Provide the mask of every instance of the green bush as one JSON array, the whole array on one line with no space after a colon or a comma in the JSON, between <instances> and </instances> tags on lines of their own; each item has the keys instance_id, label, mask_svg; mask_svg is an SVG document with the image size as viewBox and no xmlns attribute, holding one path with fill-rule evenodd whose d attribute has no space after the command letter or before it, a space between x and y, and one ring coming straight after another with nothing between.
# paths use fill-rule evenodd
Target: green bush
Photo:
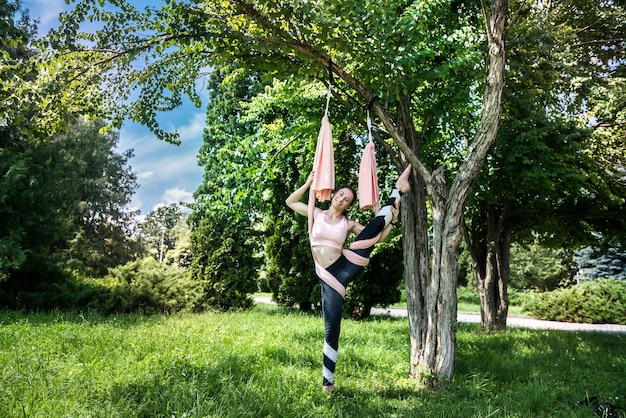
<instances>
[{"instance_id":1,"label":"green bush","mask_svg":"<svg viewBox=\"0 0 626 418\"><path fill-rule=\"evenodd\" d=\"M476 288L471 286L461 286L457 288L457 301L460 303L476 304L477 306L480 303L478 294Z\"/></svg>"},{"instance_id":2,"label":"green bush","mask_svg":"<svg viewBox=\"0 0 626 418\"><path fill-rule=\"evenodd\" d=\"M93 309L106 313L115 312L127 312L140 311L146 313L170 313L182 311L198 311L203 310L202 302L204 295L201 283L190 278L187 270L158 262L150 257L108 270L109 274L102 284L110 290L108 297L103 300L96 299L89 301L88 306Z\"/></svg>"},{"instance_id":3,"label":"green bush","mask_svg":"<svg viewBox=\"0 0 626 418\"><path fill-rule=\"evenodd\" d=\"M109 270L109 274L104 278L96 279L70 275L64 279L41 284L31 289L8 293L0 291L0 303L5 307L11 309L21 309L33 311L50 311L55 309L81 311L92 311L105 314L140 312L147 314L187 311L193 312L205 310L203 284L190 278L187 270L157 262L152 257L131 262Z\"/></svg>"},{"instance_id":4,"label":"green bush","mask_svg":"<svg viewBox=\"0 0 626 418\"><path fill-rule=\"evenodd\" d=\"M559 289L549 292L537 294L527 302L526 308L532 316L541 319L567 322L588 323L605 323L626 324L626 281L610 279L602 279L584 283L564 289Z\"/></svg>"}]
</instances>

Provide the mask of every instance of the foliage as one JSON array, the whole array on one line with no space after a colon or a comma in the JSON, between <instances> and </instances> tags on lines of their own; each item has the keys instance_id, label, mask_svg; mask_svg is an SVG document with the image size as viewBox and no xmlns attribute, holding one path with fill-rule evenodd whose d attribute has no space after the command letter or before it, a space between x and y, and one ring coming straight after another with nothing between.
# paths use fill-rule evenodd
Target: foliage
<instances>
[{"instance_id":1,"label":"foliage","mask_svg":"<svg viewBox=\"0 0 626 418\"><path fill-rule=\"evenodd\" d=\"M256 285L259 261L253 250L255 246L249 240L250 234L245 232L249 227L249 223L228 218L224 215L213 212L206 212L201 215L196 214L192 226L194 230L191 240L193 259L191 266L191 277L203 287L204 295L203 299L206 304L216 309L224 311L234 309L251 307L252 300L248 295L256 290Z\"/></svg>"},{"instance_id":2,"label":"foliage","mask_svg":"<svg viewBox=\"0 0 626 418\"><path fill-rule=\"evenodd\" d=\"M127 150L118 154L119 132L100 133L103 122L91 122L82 120L73 125L68 133L59 136L52 142L61 144L58 159L64 163L55 169L67 172L66 177L54 179L57 191L64 190L63 200L66 206L65 214L72 223L68 236L66 253L59 257L69 267L89 275L99 276L105 274L108 268L123 264L134 258L142 251L141 244L131 235L135 224L135 213L127 211L126 207L137 187L135 174L128 164L133 155L133 150Z\"/></svg>"},{"instance_id":3,"label":"foliage","mask_svg":"<svg viewBox=\"0 0 626 418\"><path fill-rule=\"evenodd\" d=\"M459 307L459 311L468 312L480 312L480 300L475 286L461 286L457 288L457 302ZM523 313L528 300L534 297L535 293L531 291L516 290L518 289L509 286L508 291L509 309L508 314L511 315L511 308L518 313ZM462 305L464 309L460 309Z\"/></svg>"},{"instance_id":4,"label":"foliage","mask_svg":"<svg viewBox=\"0 0 626 418\"><path fill-rule=\"evenodd\" d=\"M626 254L615 248L603 249L598 248L586 247L575 252L574 256L574 260L579 270L576 275L575 279L579 281L602 278L626 279Z\"/></svg>"},{"instance_id":5,"label":"foliage","mask_svg":"<svg viewBox=\"0 0 626 418\"><path fill-rule=\"evenodd\" d=\"M207 126L204 136L204 142L199 153L199 163L205 167L202 183L195 193L195 200L189 220L191 231L191 251L193 255L191 266L191 276L204 283L208 303L220 310L252 306L248 293L255 292L260 261L259 202L261 197L263 180L259 181L260 169L266 149L261 142L247 140L254 128L254 124L241 122L242 114L240 101L245 101L262 87L256 75L239 71L229 72L225 68L212 73L209 88L211 101L207 109Z\"/></svg>"},{"instance_id":6,"label":"foliage","mask_svg":"<svg viewBox=\"0 0 626 418\"><path fill-rule=\"evenodd\" d=\"M183 268L190 268L193 258L191 251L191 231L188 222L188 214L184 214L178 221L174 227L170 232L174 242L174 247L170 249L166 252L164 262Z\"/></svg>"},{"instance_id":7,"label":"foliage","mask_svg":"<svg viewBox=\"0 0 626 418\"><path fill-rule=\"evenodd\" d=\"M538 294L528 302L527 308L531 315L540 319L553 320L567 322L594 323L605 323L626 324L626 281L611 279L601 279L584 283L567 288L545 293Z\"/></svg>"},{"instance_id":8,"label":"foliage","mask_svg":"<svg viewBox=\"0 0 626 418\"><path fill-rule=\"evenodd\" d=\"M550 249L537 243L533 243L526 246L514 244L511 250L510 272L509 285L517 289L535 289L541 291L553 290L559 287L563 287L571 284L575 271L575 267L573 263L571 251Z\"/></svg>"},{"instance_id":9,"label":"foliage","mask_svg":"<svg viewBox=\"0 0 626 418\"><path fill-rule=\"evenodd\" d=\"M47 311L58 309L64 310L97 312L103 315L122 313L139 312L145 314L165 313L167 314L182 311L198 311L207 309L203 302L203 289L199 283L190 279L187 271L176 267L160 263L150 257L134 261L112 269L105 278L99 279L86 278L75 275L60 281L41 282L27 289L16 290L12 289L0 289L0 305L14 310Z\"/></svg>"},{"instance_id":10,"label":"foliage","mask_svg":"<svg viewBox=\"0 0 626 418\"><path fill-rule=\"evenodd\" d=\"M51 72L50 80L62 80L72 74L79 75L68 84L70 88L77 83L107 86L106 93L100 102L118 124L126 117L148 126L161 138L176 142L177 134L164 132L156 123L156 112L180 106L184 94L199 106L200 98L195 88L197 80L205 75L207 68L218 68L229 64L278 77L292 75L311 81L325 71L319 66L326 56L348 70L364 86L369 86L384 102L393 103L399 94L408 95L424 90L423 107L428 108L430 103L467 100L466 76L482 58L479 37L471 30L477 23L480 10L457 3L452 8L446 2L422 2L410 5L399 2L375 4L362 0L321 5L314 2L283 3L274 1L190 2L171 1L159 9L149 4L143 11L126 1L96 2L86 0L76 2L73 10L61 17L61 26L49 34L45 59L53 64L63 59L66 64L65 72ZM98 30L93 33L82 31L81 24L88 21L98 22ZM451 107L446 117L450 122L464 112ZM134 100L129 103L121 100L132 96ZM401 80L401 85L393 84L389 80ZM75 98L84 103L83 95ZM140 69L134 62L143 62Z\"/></svg>"},{"instance_id":11,"label":"foliage","mask_svg":"<svg viewBox=\"0 0 626 418\"><path fill-rule=\"evenodd\" d=\"M460 303L475 304L479 304L479 298L475 288L471 286L462 286L457 289L457 301Z\"/></svg>"},{"instance_id":12,"label":"foliage","mask_svg":"<svg viewBox=\"0 0 626 418\"><path fill-rule=\"evenodd\" d=\"M476 286L475 279L472 268L472 260L470 252L468 251L465 243L461 243L458 266L458 271L457 284L461 287L465 287Z\"/></svg>"},{"instance_id":13,"label":"foliage","mask_svg":"<svg viewBox=\"0 0 626 418\"><path fill-rule=\"evenodd\" d=\"M29 85L36 76L36 70L28 64L30 59L37 55L32 46L37 30L36 23L31 21L27 11L22 10L20 1L0 0L0 67L1 71L0 90L0 134L3 139L27 136L37 129L32 117L34 113L32 107L37 100L29 94L16 94L16 89L23 93L25 85Z\"/></svg>"},{"instance_id":14,"label":"foliage","mask_svg":"<svg viewBox=\"0 0 626 418\"><path fill-rule=\"evenodd\" d=\"M4 220L0 226L0 281L18 275L18 286L37 280L53 280L61 275L60 270L70 268L90 272L106 272L107 267L122 262L138 250L137 245L126 237L126 229L133 217L121 212L134 190L135 178L125 165L133 153L116 154L114 150L118 139L115 134L99 135L102 124L80 120L60 111L53 116L62 119L65 127L71 126L71 131L63 132L45 124L41 119L43 108L56 106L48 91L36 78L43 75L32 61L41 58L34 50L36 26L20 8L20 2L1 1L0 5L2 41L0 45L2 76L0 92L0 217ZM58 134L52 137L46 133L50 131Z\"/></svg>"},{"instance_id":15,"label":"foliage","mask_svg":"<svg viewBox=\"0 0 626 418\"><path fill-rule=\"evenodd\" d=\"M9 418L27 416L65 417L69 416L234 417L248 416L301 417L381 417L385 416L480 417L495 416L511 418L551 417L558 418L587 418L594 415L589 408L573 406L588 395L624 407L623 379L626 369L623 334L616 334L510 329L505 333L484 333L476 325L458 324L458 374L442 391L432 391L406 378L407 324L405 319L378 318L365 321L344 320L337 373L339 391L331 398L320 390L322 324L319 317L262 305L249 312L188 314L166 316L114 315L105 317L95 314L1 312L0 358L2 383L0 394L0 415Z\"/></svg>"},{"instance_id":16,"label":"foliage","mask_svg":"<svg viewBox=\"0 0 626 418\"><path fill-rule=\"evenodd\" d=\"M403 282L404 269L401 236L395 227L385 241L377 244L370 258L370 262L363 273L355 279L348 289L344 303L344 311L354 317L369 318L371 308L375 306L386 307L398 302L401 296L400 287Z\"/></svg>"},{"instance_id":17,"label":"foliage","mask_svg":"<svg viewBox=\"0 0 626 418\"><path fill-rule=\"evenodd\" d=\"M94 275L104 274L108 268L124 263L140 251L139 244L128 235L133 221L133 214L124 212L124 207L129 201L136 187L135 176L126 165L133 152L118 154L114 151L119 138L118 133L98 134L101 124L82 121L74 124L71 131L39 144L28 141L14 140L1 141L0 150L0 171L3 175L0 179L0 215L5 221L0 226L0 245L3 275L14 279L7 286L27 287L37 281L54 280L53 270L71 269Z\"/></svg>"},{"instance_id":18,"label":"foliage","mask_svg":"<svg viewBox=\"0 0 626 418\"><path fill-rule=\"evenodd\" d=\"M36 27L30 20L27 14L22 14L20 2L11 2L3 0L0 4L0 67L2 71L2 78L0 82L0 146L0 206L9 205L13 193L11 189L12 177L20 177L25 170L28 163L27 158L23 159L10 155L6 148L12 145L16 154L22 145L19 140L21 135L19 129L8 122L7 113L13 111L8 102L7 97L11 94L10 81L16 79L21 82L33 74L22 68L21 63L34 53L27 45L36 31ZM20 245L25 231L15 231L10 235L11 226L5 225L11 223L11 215L5 210L1 213L3 222L0 228L0 282L7 278L8 272L23 265L28 257L28 250Z\"/></svg>"},{"instance_id":19,"label":"foliage","mask_svg":"<svg viewBox=\"0 0 626 418\"><path fill-rule=\"evenodd\" d=\"M624 155L624 144L620 130L623 118L622 96L624 67L620 57L622 49L614 36L615 28L623 18L623 5L615 2L600 3L584 0L571 3L537 3L532 5L520 4L507 36L507 88L504 93L503 113L496 145L483 168L466 212L469 244L473 245L475 260L482 274L507 274L509 263L506 257L512 242L531 245L537 239L555 248L573 248L596 241L600 231L608 241L618 242L623 239L626 229L625 216L626 190L619 180L623 162L615 155ZM568 274L564 271L560 279L555 275L551 283L519 283L519 286L553 287ZM511 259L511 283L519 282L521 270ZM491 285L505 288L508 277L500 277ZM491 258L489 252L488 245L495 245L498 255ZM612 107L612 113L601 110L604 106ZM496 267L492 262L497 259L500 265ZM598 124L588 122L597 118ZM606 153L598 151L605 146Z\"/></svg>"},{"instance_id":20,"label":"foliage","mask_svg":"<svg viewBox=\"0 0 626 418\"><path fill-rule=\"evenodd\" d=\"M150 257L139 260L111 269L105 283L113 290L112 301L103 301L102 304L108 312L118 312L117 304L124 306L124 312L165 313L172 313L182 311L198 311L203 310L205 306L203 302L204 296L201 284L190 278L187 270L161 263ZM126 295L127 300L120 300ZM95 302L90 302L91 307Z\"/></svg>"}]
</instances>

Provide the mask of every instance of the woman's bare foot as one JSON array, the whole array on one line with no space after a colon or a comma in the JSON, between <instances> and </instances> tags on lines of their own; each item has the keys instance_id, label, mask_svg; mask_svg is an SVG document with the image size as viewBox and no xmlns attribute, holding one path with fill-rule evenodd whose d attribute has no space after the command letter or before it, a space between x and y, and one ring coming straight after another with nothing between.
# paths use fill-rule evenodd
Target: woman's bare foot
<instances>
[{"instance_id":1,"label":"woman's bare foot","mask_svg":"<svg viewBox=\"0 0 626 418\"><path fill-rule=\"evenodd\" d=\"M398 178L395 187L403 193L407 193L410 189L409 177L412 169L412 165L409 165L402 173Z\"/></svg>"},{"instance_id":2,"label":"woman's bare foot","mask_svg":"<svg viewBox=\"0 0 626 418\"><path fill-rule=\"evenodd\" d=\"M336 390L336 388L334 384L330 384L332 385L324 385L323 388L323 392L325 392L334 393Z\"/></svg>"}]
</instances>

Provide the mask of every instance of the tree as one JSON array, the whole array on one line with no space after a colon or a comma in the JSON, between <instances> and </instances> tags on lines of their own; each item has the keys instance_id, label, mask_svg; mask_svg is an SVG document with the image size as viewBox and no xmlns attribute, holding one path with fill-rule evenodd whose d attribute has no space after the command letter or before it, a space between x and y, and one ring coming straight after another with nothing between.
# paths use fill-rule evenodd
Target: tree
<instances>
[{"instance_id":1,"label":"tree","mask_svg":"<svg viewBox=\"0 0 626 418\"><path fill-rule=\"evenodd\" d=\"M0 215L5 221L0 228L0 240L3 244L4 257L19 261L3 268L3 274L13 277L20 287L42 281L48 281L60 276L60 270L69 269L96 276L105 274L108 268L123 264L135 257L139 250L138 244L128 235L128 227L133 215L123 211L136 187L135 177L127 163L133 151L117 154L115 150L119 137L117 133L99 134L100 125L92 122L82 121L72 126L71 132L59 135L41 144L25 141L15 141L2 147L3 158L0 167L2 178L0 185L2 204Z\"/></svg>"},{"instance_id":2,"label":"tree","mask_svg":"<svg viewBox=\"0 0 626 418\"><path fill-rule=\"evenodd\" d=\"M487 161L466 215L466 241L473 259L473 268L481 303L481 325L489 329L505 329L508 309L507 290L510 266L510 251L512 242L531 243L538 237L544 245L572 247L594 241L599 230L605 238L624 236L625 226L623 221L625 190L618 182L617 168L622 164L615 157L614 148L608 147L610 157L602 157L594 151L597 133L585 125L590 114L581 113L588 107L587 94L594 88L609 89L609 79L617 80L622 69L617 67L614 75L603 75L620 50L605 51L605 46L613 42L613 24L619 25L620 9L612 5L609 9L583 1L573 4L549 4L523 10L508 36L510 53L502 124L495 149ZM572 10L582 19L571 19ZM573 60L581 65L568 66ZM610 126L613 122L607 119L603 122ZM589 59L598 54L599 60ZM598 26L606 29L597 32Z\"/></svg>"},{"instance_id":3,"label":"tree","mask_svg":"<svg viewBox=\"0 0 626 418\"><path fill-rule=\"evenodd\" d=\"M0 21L2 60L2 84L0 91L0 216L3 220L0 229L0 281L12 276L20 286L58 277L61 269L75 268L86 274L106 272L106 268L124 262L138 250L134 241L128 238L127 229L132 221L132 215L121 211L135 189L135 176L125 167L133 152L117 154L113 151L119 137L114 133L102 135L97 131L104 125L77 119L67 113L58 113L65 127L71 126L71 132L58 131L53 137L46 134L54 127L40 125L43 110L50 102L45 96L45 86L38 77L42 75L35 64L40 57L34 49L36 27L29 19L28 13L21 11L19 2L0 1Z\"/></svg>"},{"instance_id":4,"label":"tree","mask_svg":"<svg viewBox=\"0 0 626 418\"><path fill-rule=\"evenodd\" d=\"M71 126L70 132L58 136L49 145L59 144L58 156L59 168L66 176L55 179L56 193L61 194L66 209L63 214L71 224L69 234L64 238L66 245L58 244L58 248L67 248L61 258L68 266L88 274L103 276L109 268L124 264L133 259L142 251L141 245L131 233L136 213L125 210L137 188L136 177L128 163L134 154L131 149L118 154L116 148L119 141L119 132L99 133L104 123L81 120Z\"/></svg>"},{"instance_id":5,"label":"tree","mask_svg":"<svg viewBox=\"0 0 626 418\"><path fill-rule=\"evenodd\" d=\"M146 215L146 218L141 227L141 238L146 244L150 255L161 263L165 255L168 250L174 248L176 242L173 230L184 216L179 205L176 202L166 206L160 206Z\"/></svg>"},{"instance_id":6,"label":"tree","mask_svg":"<svg viewBox=\"0 0 626 418\"><path fill-rule=\"evenodd\" d=\"M30 21L28 13L22 10L20 1L11 2L6 0L0 0L0 50L2 54L0 64L2 79L0 87L0 131L4 140L10 136L14 139L24 135L24 131L28 132L31 113L28 108L30 97L25 95L18 99L14 93L13 86L18 85L29 84L36 74L32 67L26 64L37 52L29 45L34 41L37 30L36 24Z\"/></svg>"},{"instance_id":7,"label":"tree","mask_svg":"<svg viewBox=\"0 0 626 418\"><path fill-rule=\"evenodd\" d=\"M205 283L207 302L212 306L221 310L250 307L252 302L248 295L257 289L258 269L260 262L258 238L261 234L258 226L259 220L258 203L260 198L254 185L258 181L255 169L264 150L246 141L253 124L242 121L241 101L247 100L264 86L256 74L243 71L235 71L230 74L226 68L212 73L209 85L211 99L207 111L207 127L199 156L200 164L205 167L202 184L195 193L196 203L191 206L193 210L189 219L192 231L191 238L191 249L193 256L191 267L192 277ZM226 77L230 83L222 83Z\"/></svg>"},{"instance_id":8,"label":"tree","mask_svg":"<svg viewBox=\"0 0 626 418\"><path fill-rule=\"evenodd\" d=\"M228 3L216 2L170 3L159 13L149 8L142 14L123 1L116 2L120 10L115 13L99 13L97 5L89 1L78 3L74 11L67 14L52 43L57 48L49 61L68 56L66 69L76 84L100 81L108 86L110 112L138 84L143 88L135 102L121 108L118 118L126 115L147 125L163 138L176 140L155 125L155 111L171 108L180 103L181 93L186 93L195 101L194 81L204 68L233 62L243 67L258 69L275 76L295 75L306 78L319 76L321 69L329 69L339 84L336 92L348 103L370 104L390 142L379 138L379 144L387 148L397 167L409 163L414 167L413 192L405 199L403 213L406 287L411 337L410 374L417 375L423 370L435 373L440 380L451 379L454 367L456 310L455 298L457 257L464 206L487 153L494 142L501 110L505 56L504 32L508 13L506 0L496 0L479 11L463 4L386 2L377 5L360 0L319 5L310 1L286 5L280 2L236 0ZM443 167L430 170L419 155L426 142L434 149L439 144L463 148L463 156L454 176L447 184ZM79 44L79 24L89 16L102 22L102 30L87 36L89 43ZM478 96L480 59L485 61L482 106ZM141 69L133 69L133 61L142 55L148 63ZM486 56L480 53L480 40L486 41ZM428 229L427 208L432 216L432 227ZM462 138L470 142L465 149ZM478 29L483 23L487 31Z\"/></svg>"},{"instance_id":9,"label":"tree","mask_svg":"<svg viewBox=\"0 0 626 418\"><path fill-rule=\"evenodd\" d=\"M25 13L20 19L21 8L19 2L9 2L5 0L0 0L0 52L2 56L0 63L2 71L2 83L0 87L0 147L0 173L4 174L0 182L0 205L5 206L10 195L10 180L7 176L9 170L14 162L13 176L23 170L24 162L19 159L9 155L8 147L14 145L18 148L21 137L20 131L17 127L10 124L6 114L11 111L7 98L11 93L10 85L6 80L16 79L22 81L33 74L22 68L21 63L35 53L27 47L29 40L33 38L36 28ZM3 225L0 229L0 282L6 278L9 271L23 265L28 253L20 246L21 233L15 233L9 234L9 228Z\"/></svg>"},{"instance_id":10,"label":"tree","mask_svg":"<svg viewBox=\"0 0 626 418\"><path fill-rule=\"evenodd\" d=\"M572 255L572 251L548 248L537 243L532 243L526 246L513 244L511 251L510 283L513 288L518 289L534 289L542 292L554 290L561 286L566 286L572 283L572 279L575 272Z\"/></svg>"},{"instance_id":11,"label":"tree","mask_svg":"<svg viewBox=\"0 0 626 418\"><path fill-rule=\"evenodd\" d=\"M593 280L601 278L610 278L626 280L626 254L615 248L610 248L607 250L602 250L599 248L586 247L575 252L574 259L578 269L575 279L580 282L582 281Z\"/></svg>"},{"instance_id":12,"label":"tree","mask_svg":"<svg viewBox=\"0 0 626 418\"><path fill-rule=\"evenodd\" d=\"M193 258L191 251L191 231L188 222L188 214L183 214L175 226L170 232L174 242L174 246L167 251L165 255L165 262L168 264L174 265L180 268L190 268Z\"/></svg>"},{"instance_id":13,"label":"tree","mask_svg":"<svg viewBox=\"0 0 626 418\"><path fill-rule=\"evenodd\" d=\"M224 311L240 308L248 308L253 304L249 294L255 291L258 272L258 257L249 249L253 248L249 240L249 234L245 233L249 225L240 219L229 218L228 213L210 211L193 217L192 224L194 231L191 242L193 257L191 268L191 277L203 283L206 303L213 308Z\"/></svg>"}]
</instances>

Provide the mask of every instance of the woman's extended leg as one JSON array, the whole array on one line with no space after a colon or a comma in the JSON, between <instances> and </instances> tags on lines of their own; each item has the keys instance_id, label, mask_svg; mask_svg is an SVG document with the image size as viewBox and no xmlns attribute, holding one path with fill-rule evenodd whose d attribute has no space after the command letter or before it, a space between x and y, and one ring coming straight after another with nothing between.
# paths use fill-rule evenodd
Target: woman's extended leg
<instances>
[{"instance_id":1,"label":"woman's extended leg","mask_svg":"<svg viewBox=\"0 0 626 418\"><path fill-rule=\"evenodd\" d=\"M410 190L409 177L412 167L408 166L399 177L396 183L396 187L392 192L389 198L376 216L363 230L356 238L354 242L350 245L349 249L361 257L368 258L377 242L381 232L391 221L393 217L391 209L394 204L399 201L402 195Z\"/></svg>"},{"instance_id":2,"label":"woman's extended leg","mask_svg":"<svg viewBox=\"0 0 626 418\"><path fill-rule=\"evenodd\" d=\"M321 281L322 309L325 328L323 355L323 386L324 390L335 391L334 380L334 373L338 355L339 338L342 315L343 295L323 281ZM342 284L347 287L350 281L362 271L363 267L351 263L342 255L337 261L327 268L328 273L332 275Z\"/></svg>"}]
</instances>

